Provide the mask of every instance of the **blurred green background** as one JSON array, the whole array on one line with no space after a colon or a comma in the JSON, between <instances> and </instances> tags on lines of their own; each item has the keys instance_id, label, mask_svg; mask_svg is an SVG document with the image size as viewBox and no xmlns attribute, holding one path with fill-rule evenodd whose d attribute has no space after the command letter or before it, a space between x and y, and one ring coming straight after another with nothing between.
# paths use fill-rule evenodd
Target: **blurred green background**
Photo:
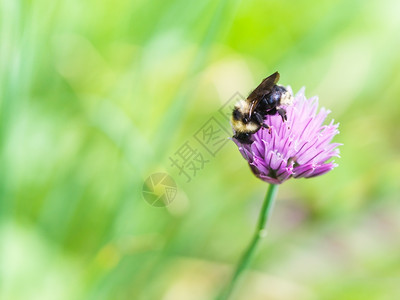
<instances>
[{"instance_id":1,"label":"blurred green background","mask_svg":"<svg viewBox=\"0 0 400 300\"><path fill-rule=\"evenodd\" d=\"M194 135L212 116L229 129L218 110L237 92L245 95L269 74L279 69L282 84L291 86L295 92L306 85L306 96L320 95L320 105L332 110L331 117L340 123L340 133L334 141L343 143L338 168L320 178L291 180L281 186L267 237L261 245L249 271L232 299L400 299L400 125L400 17L400 2L396 0L316 1L130 1L122 0L106 1L22 1L0 0L0 163L0 299L212 299L226 283L236 262L252 235L267 185L254 177L233 142L229 141L213 156L204 151L206 162L189 182L169 161L186 141L201 152ZM143 181L154 172L168 172L177 183L178 191L174 201L167 208L156 208L145 202L142 196Z\"/></svg>"}]
</instances>

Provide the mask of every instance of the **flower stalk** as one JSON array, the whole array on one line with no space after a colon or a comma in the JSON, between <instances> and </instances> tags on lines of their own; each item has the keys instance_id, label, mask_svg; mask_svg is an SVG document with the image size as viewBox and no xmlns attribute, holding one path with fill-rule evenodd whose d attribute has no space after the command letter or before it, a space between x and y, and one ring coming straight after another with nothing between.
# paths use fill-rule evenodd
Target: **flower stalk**
<instances>
[{"instance_id":1,"label":"flower stalk","mask_svg":"<svg viewBox=\"0 0 400 300\"><path fill-rule=\"evenodd\" d=\"M219 295L218 300L227 300L231 294L235 287L243 272L249 265L255 252L257 246L260 240L265 237L267 232L266 228L275 200L278 188L278 185L274 184L270 184L261 209L256 230L252 239L249 245L246 250L242 256L232 277L226 289Z\"/></svg>"}]
</instances>

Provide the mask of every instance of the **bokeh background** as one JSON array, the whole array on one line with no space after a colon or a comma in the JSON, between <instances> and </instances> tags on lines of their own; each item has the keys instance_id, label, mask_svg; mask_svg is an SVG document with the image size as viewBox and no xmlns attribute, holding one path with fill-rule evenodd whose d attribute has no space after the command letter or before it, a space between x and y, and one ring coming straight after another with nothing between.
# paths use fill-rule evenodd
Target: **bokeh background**
<instances>
[{"instance_id":1,"label":"bokeh background","mask_svg":"<svg viewBox=\"0 0 400 300\"><path fill-rule=\"evenodd\" d=\"M218 112L237 92L245 96L267 75L279 69L282 84L289 85L296 91L306 85L306 96L319 95L321 105L332 110L331 117L340 123L340 133L334 141L343 143L339 167L321 178L292 180L281 186L267 237L260 246L252 265L232 299L376 299L383 300L400 299L400 125L400 2L396 0L314 1L195 1L77 1L22 1L0 0L0 163L0 299L212 299L225 285L233 268L252 235L267 185L254 177L232 141L228 141L214 156L204 150L194 137L212 117L229 130L229 124ZM156 172L167 172L179 186L174 201L165 208L153 207L143 200L142 191L144 179ZM188 180L169 160L187 141L208 162Z\"/></svg>"}]
</instances>

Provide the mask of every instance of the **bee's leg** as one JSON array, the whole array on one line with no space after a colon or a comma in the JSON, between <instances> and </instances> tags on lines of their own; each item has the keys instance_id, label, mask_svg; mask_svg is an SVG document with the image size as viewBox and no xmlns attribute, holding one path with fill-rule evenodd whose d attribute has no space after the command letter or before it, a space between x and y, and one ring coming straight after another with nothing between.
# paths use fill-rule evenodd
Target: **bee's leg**
<instances>
[{"instance_id":1,"label":"bee's leg","mask_svg":"<svg viewBox=\"0 0 400 300\"><path fill-rule=\"evenodd\" d=\"M262 114L258 112L254 112L253 115L258 123L260 124L262 128L265 128L269 130L269 133L271 133L271 129L270 126L264 123L264 118Z\"/></svg>"},{"instance_id":2,"label":"bee's leg","mask_svg":"<svg viewBox=\"0 0 400 300\"><path fill-rule=\"evenodd\" d=\"M270 129L270 126L267 124L263 123L262 126L263 128Z\"/></svg>"},{"instance_id":3,"label":"bee's leg","mask_svg":"<svg viewBox=\"0 0 400 300\"><path fill-rule=\"evenodd\" d=\"M253 115L258 123L261 125L264 123L264 119L262 115L258 112L254 112Z\"/></svg>"},{"instance_id":4,"label":"bee's leg","mask_svg":"<svg viewBox=\"0 0 400 300\"><path fill-rule=\"evenodd\" d=\"M271 127L267 124L263 123L262 126L264 128L268 129L268 133L271 134Z\"/></svg>"},{"instance_id":5,"label":"bee's leg","mask_svg":"<svg viewBox=\"0 0 400 300\"><path fill-rule=\"evenodd\" d=\"M283 122L287 121L287 119L286 110L282 108L278 108L277 111L280 116L281 116Z\"/></svg>"},{"instance_id":6,"label":"bee's leg","mask_svg":"<svg viewBox=\"0 0 400 300\"><path fill-rule=\"evenodd\" d=\"M268 115L272 115L272 116L276 114L277 110L276 107L273 107L273 108L267 111L266 114Z\"/></svg>"}]
</instances>

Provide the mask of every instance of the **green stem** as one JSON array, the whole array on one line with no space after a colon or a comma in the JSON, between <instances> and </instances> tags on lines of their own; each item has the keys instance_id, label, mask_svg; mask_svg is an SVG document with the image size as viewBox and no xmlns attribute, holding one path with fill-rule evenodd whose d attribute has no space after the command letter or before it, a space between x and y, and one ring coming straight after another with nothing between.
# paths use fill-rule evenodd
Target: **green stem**
<instances>
[{"instance_id":1,"label":"green stem","mask_svg":"<svg viewBox=\"0 0 400 300\"><path fill-rule=\"evenodd\" d=\"M228 299L234 288L243 271L247 268L253 256L257 245L261 238L264 238L266 235L266 228L267 222L271 213L275 198L278 189L278 185L270 184L262 207L260 212L257 229L247 249L244 253L242 257L237 266L236 270L233 275L226 289L219 295L218 300L224 300Z\"/></svg>"}]
</instances>

